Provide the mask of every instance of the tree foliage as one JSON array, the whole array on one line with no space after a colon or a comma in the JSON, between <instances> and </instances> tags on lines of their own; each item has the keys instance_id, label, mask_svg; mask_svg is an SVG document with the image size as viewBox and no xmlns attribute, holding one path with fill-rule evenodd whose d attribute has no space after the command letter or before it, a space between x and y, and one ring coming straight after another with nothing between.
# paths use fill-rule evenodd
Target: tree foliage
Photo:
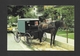
<instances>
[{"instance_id":1,"label":"tree foliage","mask_svg":"<svg viewBox=\"0 0 80 56\"><path fill-rule=\"evenodd\" d=\"M37 5L38 10L37 11L38 13L42 13L44 10L44 5Z\"/></svg>"},{"instance_id":2,"label":"tree foliage","mask_svg":"<svg viewBox=\"0 0 80 56\"><path fill-rule=\"evenodd\" d=\"M9 6L8 7L8 15L17 16L18 15L22 17L25 17L22 15L26 12L25 11L23 8L26 6L19 6L11 5Z\"/></svg>"},{"instance_id":3,"label":"tree foliage","mask_svg":"<svg viewBox=\"0 0 80 56\"><path fill-rule=\"evenodd\" d=\"M59 20L64 19L65 22L69 30L70 31L74 31L74 6L72 5L59 5L61 6L52 7L44 10L43 15L43 19L44 17L47 18L51 18L55 20Z\"/></svg>"},{"instance_id":4,"label":"tree foliage","mask_svg":"<svg viewBox=\"0 0 80 56\"><path fill-rule=\"evenodd\" d=\"M31 16L31 14L29 14L29 13L32 9L31 9L33 6L32 7L30 5L16 6L16 5L11 5L6 7L8 7L8 16L11 15L16 17L18 14L21 18L24 18L28 16L29 17L29 15ZM25 14L26 16L24 16ZM28 14L27 13L28 13ZM27 14L27 15L26 14ZM29 15L28 15L29 14Z\"/></svg>"},{"instance_id":5,"label":"tree foliage","mask_svg":"<svg viewBox=\"0 0 80 56\"><path fill-rule=\"evenodd\" d=\"M73 31L74 25L74 6L64 6L62 9L62 14L65 19L66 24L69 30L72 31ZM71 30L71 28L72 28L72 29Z\"/></svg>"},{"instance_id":6,"label":"tree foliage","mask_svg":"<svg viewBox=\"0 0 80 56\"><path fill-rule=\"evenodd\" d=\"M7 16L8 22L7 23L9 23L9 22L16 22L17 19L18 19L17 16L19 16L19 18L35 18L36 17L36 15L34 15L33 13L30 13L32 10L33 9L33 6L30 5L23 5L24 6L10 5L10 6L7 6L7 8L8 10L7 11L8 11L8 16ZM10 20L9 17L12 17ZM17 19L16 19L17 18Z\"/></svg>"}]
</instances>

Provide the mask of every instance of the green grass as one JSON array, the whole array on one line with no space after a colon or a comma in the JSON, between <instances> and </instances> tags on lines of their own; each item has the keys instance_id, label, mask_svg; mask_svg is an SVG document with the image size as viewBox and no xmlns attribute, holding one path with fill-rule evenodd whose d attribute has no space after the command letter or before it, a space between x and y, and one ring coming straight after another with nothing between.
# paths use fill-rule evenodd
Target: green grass
<instances>
[{"instance_id":1,"label":"green grass","mask_svg":"<svg viewBox=\"0 0 80 56\"><path fill-rule=\"evenodd\" d=\"M58 30L57 35L60 36L67 38L67 34L66 31L59 31ZM74 39L74 33L68 33L68 38L73 39Z\"/></svg>"}]
</instances>

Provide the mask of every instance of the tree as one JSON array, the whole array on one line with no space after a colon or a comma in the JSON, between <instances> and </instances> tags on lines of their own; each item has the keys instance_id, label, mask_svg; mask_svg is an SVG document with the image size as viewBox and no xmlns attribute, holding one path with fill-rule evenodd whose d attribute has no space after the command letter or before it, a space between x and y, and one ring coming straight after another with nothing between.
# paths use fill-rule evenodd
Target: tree
<instances>
[{"instance_id":1,"label":"tree","mask_svg":"<svg viewBox=\"0 0 80 56\"><path fill-rule=\"evenodd\" d=\"M75 31L73 30L74 26L74 6L72 5L61 5L54 8L54 9L58 11L59 12L61 17L60 18L60 19L64 19L65 22L70 32L71 31Z\"/></svg>"},{"instance_id":2,"label":"tree","mask_svg":"<svg viewBox=\"0 0 80 56\"><path fill-rule=\"evenodd\" d=\"M65 19L66 24L68 28L70 31L75 31L73 30L74 26L74 6L64 6L62 9L62 15ZM71 28L72 28L72 29L71 30Z\"/></svg>"}]
</instances>

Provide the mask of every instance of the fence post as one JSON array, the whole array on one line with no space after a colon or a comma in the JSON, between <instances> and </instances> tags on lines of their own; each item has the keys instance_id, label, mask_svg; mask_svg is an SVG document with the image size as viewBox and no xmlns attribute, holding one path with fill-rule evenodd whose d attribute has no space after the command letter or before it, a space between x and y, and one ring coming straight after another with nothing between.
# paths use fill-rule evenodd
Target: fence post
<instances>
[{"instance_id":1,"label":"fence post","mask_svg":"<svg viewBox=\"0 0 80 56\"><path fill-rule=\"evenodd\" d=\"M68 42L68 26L66 31L67 35L66 33L67 36L67 44Z\"/></svg>"}]
</instances>

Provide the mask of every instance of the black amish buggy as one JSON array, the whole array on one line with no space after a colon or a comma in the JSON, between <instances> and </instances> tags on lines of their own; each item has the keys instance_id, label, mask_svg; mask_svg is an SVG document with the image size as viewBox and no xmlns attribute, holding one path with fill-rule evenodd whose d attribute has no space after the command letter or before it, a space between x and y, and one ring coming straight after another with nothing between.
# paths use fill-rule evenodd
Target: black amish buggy
<instances>
[{"instance_id":1,"label":"black amish buggy","mask_svg":"<svg viewBox=\"0 0 80 56\"><path fill-rule=\"evenodd\" d=\"M25 18L21 19L18 19L18 28L14 33L14 37L17 43L18 42L19 42L22 35L26 36L26 39L27 43L30 43L28 44L32 43L32 39L36 39L38 38L40 42L41 42L47 39L46 37L47 37L45 33L46 32L51 34L51 35L50 39L51 38L50 42L50 46L55 45L55 37L59 27L61 27L66 28L65 21L62 19L58 21L47 23L49 24L42 24L38 22L42 20L39 20L42 18L36 19L38 18L29 18L23 19ZM54 27L54 25L55 25L55 26ZM33 37L34 38L32 38L32 37Z\"/></svg>"},{"instance_id":2,"label":"black amish buggy","mask_svg":"<svg viewBox=\"0 0 80 56\"><path fill-rule=\"evenodd\" d=\"M14 33L14 38L16 42L20 42L21 38L21 36L26 36L26 40L28 44L31 44L32 40L33 39L37 39L38 37L39 40L43 39L43 42L46 38L46 34L44 32L44 35L42 31L38 29L39 21L39 19L37 18L20 18L22 19L18 19L18 22L17 29ZM44 37L41 37L42 36ZM32 37L33 37L33 38L32 39Z\"/></svg>"}]
</instances>

